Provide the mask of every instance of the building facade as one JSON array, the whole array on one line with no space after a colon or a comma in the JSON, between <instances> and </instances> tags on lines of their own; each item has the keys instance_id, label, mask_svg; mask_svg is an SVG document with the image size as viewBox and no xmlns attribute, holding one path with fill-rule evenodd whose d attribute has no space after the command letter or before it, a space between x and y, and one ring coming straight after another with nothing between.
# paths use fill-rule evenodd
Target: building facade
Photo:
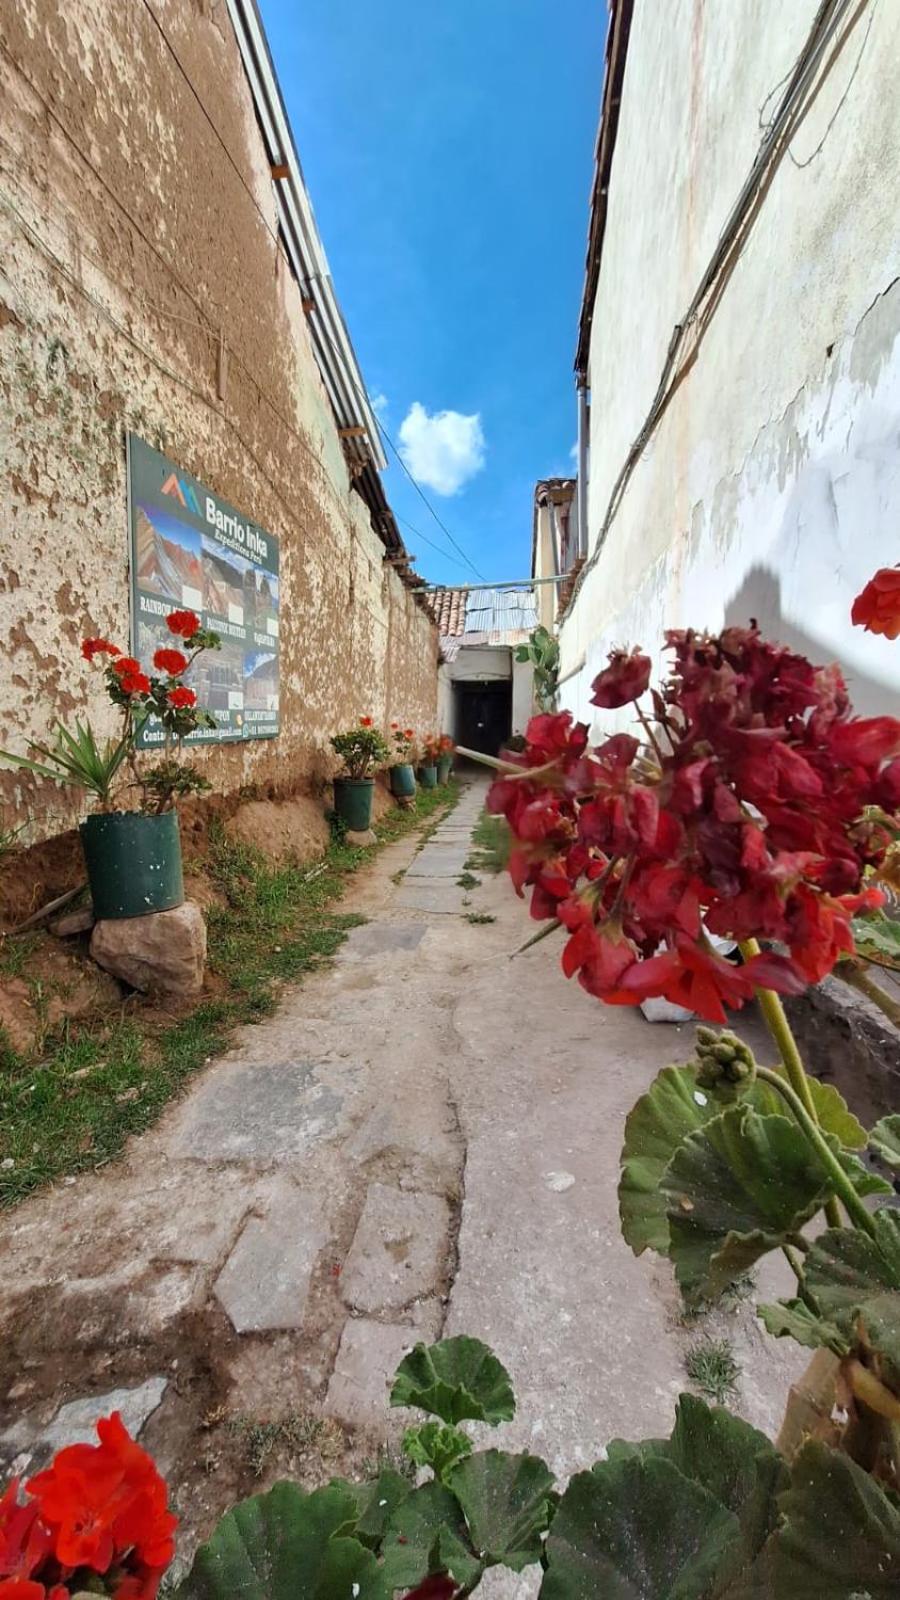
<instances>
[{"instance_id":1,"label":"building facade","mask_svg":"<svg viewBox=\"0 0 900 1600\"><path fill-rule=\"evenodd\" d=\"M872 2L742 0L612 0L576 377L590 404L585 563L560 620L562 704L591 721L590 684L612 646L640 642L663 667L662 636L666 627L718 628L756 618L764 632L820 661L840 660L859 711L896 710L900 657L896 644L851 628L851 600L878 566L900 562L900 256L896 223L900 186L900 120L891 113L900 48L900 8Z\"/></svg>"},{"instance_id":2,"label":"building facade","mask_svg":"<svg viewBox=\"0 0 900 1600\"><path fill-rule=\"evenodd\" d=\"M278 793L317 783L330 769L328 735L363 714L431 724L437 709L437 632L415 584L379 479L383 462L377 429L333 287L253 0L34 0L4 9L0 23L0 612L0 747L23 753L30 738L46 739L55 720L88 714L101 734L110 728L102 681L78 656L86 634L128 639L130 588L125 436L136 436L278 541L280 730L276 739L238 739L198 751L216 791L227 794L251 786ZM76 820L81 800L7 768L0 770L0 799L6 824L28 818L29 842ZM264 673L252 691L265 700L271 687Z\"/></svg>"}]
</instances>

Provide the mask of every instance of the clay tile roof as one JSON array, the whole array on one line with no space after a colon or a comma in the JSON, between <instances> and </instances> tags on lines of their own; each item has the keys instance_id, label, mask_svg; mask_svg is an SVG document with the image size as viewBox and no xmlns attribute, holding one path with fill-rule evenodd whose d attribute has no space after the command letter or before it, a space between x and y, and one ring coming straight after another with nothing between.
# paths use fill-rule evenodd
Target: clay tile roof
<instances>
[{"instance_id":1,"label":"clay tile roof","mask_svg":"<svg viewBox=\"0 0 900 1600\"><path fill-rule=\"evenodd\" d=\"M427 594L427 603L440 633L443 637L456 637L462 634L465 628L466 602L466 594L457 589L439 589Z\"/></svg>"}]
</instances>

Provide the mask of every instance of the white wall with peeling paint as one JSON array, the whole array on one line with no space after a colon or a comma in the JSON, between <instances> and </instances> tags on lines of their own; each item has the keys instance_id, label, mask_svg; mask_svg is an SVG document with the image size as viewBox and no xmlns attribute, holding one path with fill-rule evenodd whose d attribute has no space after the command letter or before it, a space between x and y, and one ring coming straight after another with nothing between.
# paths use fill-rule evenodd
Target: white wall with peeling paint
<instances>
[{"instance_id":1,"label":"white wall with peeling paint","mask_svg":"<svg viewBox=\"0 0 900 1600\"><path fill-rule=\"evenodd\" d=\"M900 563L900 122L896 114L896 75L900 52L900 5L866 0L776 172L690 370L642 455L599 558L580 590L561 630L561 702L590 721L590 684L613 644L642 642L662 665L662 630L671 626L716 627L756 616L763 630L820 660L841 659L859 711L899 710L900 645L850 627L851 600L878 565ZM651 404L674 325L688 306L817 10L819 0L667 0L635 0L590 351L591 412L589 546L593 550L615 480Z\"/></svg>"}]
</instances>

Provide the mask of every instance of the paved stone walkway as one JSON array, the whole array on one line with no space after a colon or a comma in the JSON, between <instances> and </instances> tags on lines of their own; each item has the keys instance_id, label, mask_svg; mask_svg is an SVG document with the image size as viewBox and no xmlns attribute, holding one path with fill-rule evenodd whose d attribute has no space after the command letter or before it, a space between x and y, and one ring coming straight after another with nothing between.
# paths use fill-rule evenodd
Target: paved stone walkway
<instances>
[{"instance_id":1,"label":"paved stone walkway","mask_svg":"<svg viewBox=\"0 0 900 1600\"><path fill-rule=\"evenodd\" d=\"M466 1331L490 1341L511 1371L519 1400L519 1417L496 1435L499 1443L538 1450L561 1473L596 1459L609 1437L664 1433L684 1380L684 1351L701 1330L684 1327L666 1264L634 1259L620 1238L616 1206L617 1163L625 1114L659 1067L690 1054L690 1028L647 1025L637 1013L601 1006L562 978L552 939L509 959L534 928L503 875L466 891L458 885L484 792L476 782L420 850L414 839L389 847L352 886L347 903L371 919L351 933L333 966L286 993L275 1016L245 1031L151 1132L132 1142L123 1161L37 1196L0 1220L1 1466L27 1468L65 1438L88 1437L94 1415L120 1404L167 1472L189 1532L203 1527L243 1484L229 1467L222 1429L235 1415L265 1421L299 1411L337 1420L369 1449L395 1425L385 1406L386 1381L416 1339ZM747 1306L716 1316L709 1330L729 1335L742 1369L736 1404L756 1424L775 1431L789 1380L805 1365L801 1351L765 1338ZM495 1592L530 1595L530 1578ZM471 910L495 920L471 925Z\"/></svg>"}]
</instances>

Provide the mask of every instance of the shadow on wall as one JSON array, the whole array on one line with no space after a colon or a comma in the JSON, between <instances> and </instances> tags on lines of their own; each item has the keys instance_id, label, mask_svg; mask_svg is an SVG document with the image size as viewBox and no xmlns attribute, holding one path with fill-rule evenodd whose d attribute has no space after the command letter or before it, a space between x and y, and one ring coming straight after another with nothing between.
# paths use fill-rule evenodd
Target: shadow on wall
<instances>
[{"instance_id":1,"label":"shadow on wall","mask_svg":"<svg viewBox=\"0 0 900 1600\"><path fill-rule=\"evenodd\" d=\"M748 571L740 588L727 605L724 622L728 626L747 626L751 618L755 618L763 635L786 646L809 659L815 665L827 665L836 658L827 645L784 617L781 604L781 584L777 575L762 567L754 567ZM856 667L844 667L845 675L853 708L857 713L867 715L882 714L890 709L889 701L896 698L896 690L882 681L863 673Z\"/></svg>"}]
</instances>

